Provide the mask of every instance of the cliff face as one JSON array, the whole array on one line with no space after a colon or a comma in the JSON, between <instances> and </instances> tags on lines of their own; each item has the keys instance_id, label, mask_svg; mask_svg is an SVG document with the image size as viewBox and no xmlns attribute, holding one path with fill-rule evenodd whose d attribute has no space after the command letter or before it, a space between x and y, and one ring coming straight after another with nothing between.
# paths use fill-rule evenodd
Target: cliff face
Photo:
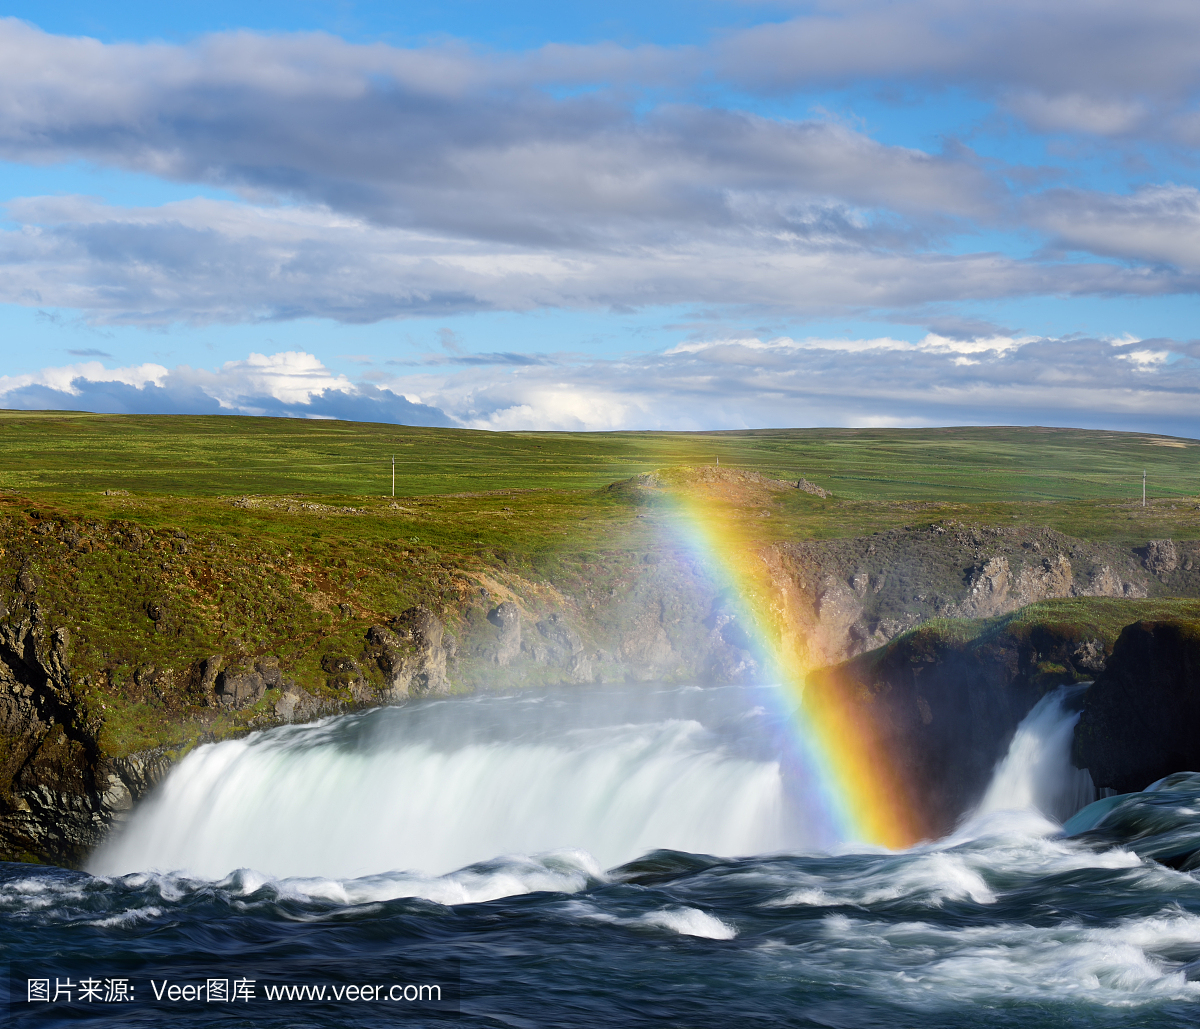
<instances>
[{"instance_id":1,"label":"cliff face","mask_svg":"<svg viewBox=\"0 0 1200 1029\"><path fill-rule=\"evenodd\" d=\"M118 773L99 753L93 729L83 722L70 685L68 649L70 636L65 629L46 630L36 604L20 620L10 617L0 631L0 854L23 860L48 860L67 865L75 864L94 846L112 821L114 813L131 807L131 794Z\"/></svg>"},{"instance_id":2,"label":"cliff face","mask_svg":"<svg viewBox=\"0 0 1200 1029\"><path fill-rule=\"evenodd\" d=\"M1167 569L1133 550L1087 542L1044 528L969 525L948 520L923 529L895 530L855 539L777 544L763 554L776 570L774 577L790 593L790 619L805 636L809 663L824 666L876 648L930 618L990 618L1009 614L1041 600L1076 598L1144 598L1169 587L1176 596L1200 595L1200 555ZM1157 580L1146 562L1160 568Z\"/></svg>"},{"instance_id":3,"label":"cliff face","mask_svg":"<svg viewBox=\"0 0 1200 1029\"><path fill-rule=\"evenodd\" d=\"M1103 671L1088 692L1074 738L1073 759L1077 766L1087 768L1097 786L1112 788L1122 793L1140 790L1170 773L1200 769L1200 622L1172 621L1143 621L1124 628Z\"/></svg>"},{"instance_id":4,"label":"cliff face","mask_svg":"<svg viewBox=\"0 0 1200 1029\"><path fill-rule=\"evenodd\" d=\"M1092 677L1105 661L1105 643L1071 625L1014 624L965 639L933 626L917 630L882 649L817 673L810 682L810 689L837 689L854 695L893 760L898 781L911 791L913 806L925 816L924 834L931 838L947 833L981 798L1020 721L1046 692L1063 684Z\"/></svg>"}]
</instances>

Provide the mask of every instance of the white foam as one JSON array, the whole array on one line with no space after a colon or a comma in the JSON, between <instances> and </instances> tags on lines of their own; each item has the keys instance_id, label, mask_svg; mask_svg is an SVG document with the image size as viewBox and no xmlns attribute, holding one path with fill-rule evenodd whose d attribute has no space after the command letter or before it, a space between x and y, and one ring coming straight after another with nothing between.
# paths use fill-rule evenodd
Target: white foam
<instances>
[{"instance_id":1,"label":"white foam","mask_svg":"<svg viewBox=\"0 0 1200 1029\"><path fill-rule=\"evenodd\" d=\"M1069 710L1068 701L1081 687L1065 687L1048 694L1039 701L1020 724L1004 758L997 765L991 782L976 811L979 815L1006 810L1034 810L1061 823L1096 798L1095 790L1089 772L1073 767L1070 756L1074 730L1081 712Z\"/></svg>"},{"instance_id":2,"label":"white foam","mask_svg":"<svg viewBox=\"0 0 1200 1029\"><path fill-rule=\"evenodd\" d=\"M1007 922L953 929L922 922L882 923L835 914L824 918L825 937L832 950L817 950L816 955L838 954L837 963L825 960L828 974L872 992L882 992L902 1002L928 1003L932 997L959 1002L982 1002L997 999L1039 1001L1074 998L1108 1006L1124 1007L1167 999L1200 1000L1200 983L1188 981L1177 963L1158 955L1175 945L1200 946L1200 917L1179 912L1125 920L1111 927L1089 928L1068 922L1045 928ZM805 947L805 970L813 970L814 950Z\"/></svg>"},{"instance_id":3,"label":"white foam","mask_svg":"<svg viewBox=\"0 0 1200 1029\"><path fill-rule=\"evenodd\" d=\"M649 913L640 917L638 921L643 924L665 928L680 934L718 940L727 940L735 938L738 934L736 928L721 920L698 909L687 907L670 909Z\"/></svg>"},{"instance_id":4,"label":"white foam","mask_svg":"<svg viewBox=\"0 0 1200 1029\"><path fill-rule=\"evenodd\" d=\"M537 854L568 847L586 850L607 868L659 848L722 854L750 854L786 849L798 843L797 826L788 822L782 770L778 760L755 760L729 753L704 725L690 717L592 727L569 724L552 732L529 733L510 705L503 713L514 722L512 735L450 741L412 731L403 711L378 712L376 734L362 736L362 721L287 728L196 749L175 768L153 797L138 808L124 831L92 857L88 870L108 876L151 867L219 880L234 868L252 868L276 877L304 876L343 880L394 870L411 871L429 879L499 854ZM450 703L423 708L422 717L450 725L464 711ZM551 705L520 705L526 715ZM357 724L360 737L345 738Z\"/></svg>"}]
</instances>

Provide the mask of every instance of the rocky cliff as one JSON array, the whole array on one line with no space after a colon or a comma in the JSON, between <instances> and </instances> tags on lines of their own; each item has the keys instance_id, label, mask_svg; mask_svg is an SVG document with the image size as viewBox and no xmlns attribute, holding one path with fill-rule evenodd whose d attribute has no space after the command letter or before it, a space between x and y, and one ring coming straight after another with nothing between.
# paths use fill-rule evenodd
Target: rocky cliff
<instances>
[{"instance_id":1,"label":"rocky cliff","mask_svg":"<svg viewBox=\"0 0 1200 1029\"><path fill-rule=\"evenodd\" d=\"M1076 765L1089 770L1096 785L1125 793L1139 790L1170 773L1200 769L1200 621L1144 621L1129 625L1122 632L1105 667L1088 692L1074 739L1073 758Z\"/></svg>"},{"instance_id":2,"label":"rocky cliff","mask_svg":"<svg viewBox=\"0 0 1200 1029\"><path fill-rule=\"evenodd\" d=\"M923 833L930 838L945 834L980 800L1020 721L1046 692L1063 684L1089 679L1102 670L1110 643L1091 627L1069 622L1049 612L1030 621L1015 619L991 623L940 623L920 628L880 649L815 674L808 688L838 690L857 698L863 717L875 728L902 787L911 791L912 804L924 817Z\"/></svg>"}]
</instances>

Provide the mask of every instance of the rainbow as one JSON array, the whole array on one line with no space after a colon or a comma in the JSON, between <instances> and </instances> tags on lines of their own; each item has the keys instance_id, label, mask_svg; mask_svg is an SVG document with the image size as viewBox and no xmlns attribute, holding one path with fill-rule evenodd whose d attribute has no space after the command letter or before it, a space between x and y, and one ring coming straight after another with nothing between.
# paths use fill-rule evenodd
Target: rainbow
<instances>
[{"instance_id":1,"label":"rainbow","mask_svg":"<svg viewBox=\"0 0 1200 1029\"><path fill-rule=\"evenodd\" d=\"M841 842L861 842L896 849L912 846L921 836L922 820L896 763L873 722L867 704L848 687L823 677L819 686L810 681L806 642L796 631L797 620L789 615L789 597L765 560L760 546L746 532L743 517L714 497L687 490L669 490L676 531L680 541L715 575L718 587L736 603L739 622L752 635L764 674L781 685L784 712L799 758L833 838Z\"/></svg>"}]
</instances>

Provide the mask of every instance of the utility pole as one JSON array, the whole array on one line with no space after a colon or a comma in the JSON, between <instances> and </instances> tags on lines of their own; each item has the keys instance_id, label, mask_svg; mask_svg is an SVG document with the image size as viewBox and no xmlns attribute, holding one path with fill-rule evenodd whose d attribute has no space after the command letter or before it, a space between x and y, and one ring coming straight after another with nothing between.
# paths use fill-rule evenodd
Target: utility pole
<instances>
[{"instance_id":1,"label":"utility pole","mask_svg":"<svg viewBox=\"0 0 1200 1029\"><path fill-rule=\"evenodd\" d=\"M1142 505L1144 509L1146 506L1146 471L1144 468L1143 475L1143 484Z\"/></svg>"},{"instance_id":2,"label":"utility pole","mask_svg":"<svg viewBox=\"0 0 1200 1029\"><path fill-rule=\"evenodd\" d=\"M395 457L396 456L392 455L392 498L396 497L395 496Z\"/></svg>"}]
</instances>

